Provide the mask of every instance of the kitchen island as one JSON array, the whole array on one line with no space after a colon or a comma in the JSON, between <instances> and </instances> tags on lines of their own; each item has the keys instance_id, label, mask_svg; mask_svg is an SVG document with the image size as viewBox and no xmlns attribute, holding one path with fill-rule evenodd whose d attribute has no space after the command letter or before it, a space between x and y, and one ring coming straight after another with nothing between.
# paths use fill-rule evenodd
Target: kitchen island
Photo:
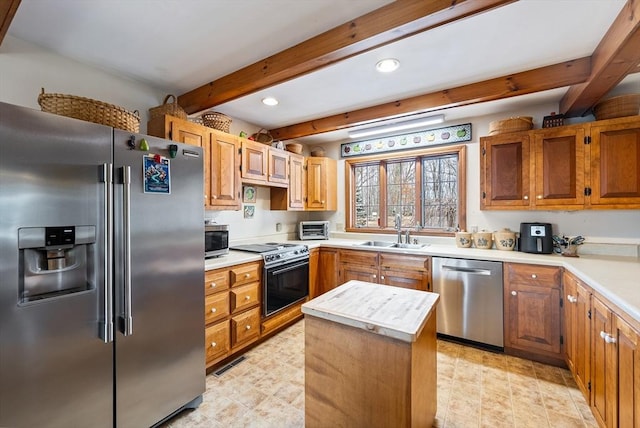
<instances>
[{"instance_id":1,"label":"kitchen island","mask_svg":"<svg viewBox=\"0 0 640 428\"><path fill-rule=\"evenodd\" d=\"M433 293L359 281L350 281L304 304L301 311L305 314L305 427L337 426L398 427L431 427L435 418L437 398L436 335L436 307L439 296Z\"/></svg>"}]
</instances>

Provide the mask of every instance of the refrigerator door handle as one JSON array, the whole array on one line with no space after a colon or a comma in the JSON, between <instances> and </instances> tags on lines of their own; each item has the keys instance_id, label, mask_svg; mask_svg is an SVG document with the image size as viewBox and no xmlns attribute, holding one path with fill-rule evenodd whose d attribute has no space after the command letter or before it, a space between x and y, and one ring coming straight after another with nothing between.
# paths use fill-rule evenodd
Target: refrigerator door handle
<instances>
[{"instance_id":1,"label":"refrigerator door handle","mask_svg":"<svg viewBox=\"0 0 640 428\"><path fill-rule=\"evenodd\" d=\"M124 311L121 317L121 324L123 329L122 333L126 336L133 335L132 321L133 323L132 310L131 272L131 231L130 227L131 213L131 209L130 205L131 199L131 166L122 166L123 192L123 221L124 255Z\"/></svg>"},{"instance_id":2,"label":"refrigerator door handle","mask_svg":"<svg viewBox=\"0 0 640 428\"><path fill-rule=\"evenodd\" d=\"M106 343L113 342L114 337L113 308L113 278L112 274L113 260L113 226L114 222L113 215L113 164L104 163L102 167L102 180L104 183L104 191L103 195L105 224L104 229L104 273L103 296L104 301L102 319L99 335L102 340Z\"/></svg>"}]
</instances>

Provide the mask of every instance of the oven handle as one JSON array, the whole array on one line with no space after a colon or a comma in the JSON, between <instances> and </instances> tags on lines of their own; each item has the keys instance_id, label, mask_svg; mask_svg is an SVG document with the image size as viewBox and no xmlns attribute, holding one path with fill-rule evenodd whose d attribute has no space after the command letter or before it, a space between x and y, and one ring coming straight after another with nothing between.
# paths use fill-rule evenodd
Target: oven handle
<instances>
[{"instance_id":1,"label":"oven handle","mask_svg":"<svg viewBox=\"0 0 640 428\"><path fill-rule=\"evenodd\" d=\"M284 268L277 270L268 272L271 274L276 275L278 275L290 271L309 264L309 260L304 260L303 262L295 264L295 265L288 266Z\"/></svg>"}]
</instances>

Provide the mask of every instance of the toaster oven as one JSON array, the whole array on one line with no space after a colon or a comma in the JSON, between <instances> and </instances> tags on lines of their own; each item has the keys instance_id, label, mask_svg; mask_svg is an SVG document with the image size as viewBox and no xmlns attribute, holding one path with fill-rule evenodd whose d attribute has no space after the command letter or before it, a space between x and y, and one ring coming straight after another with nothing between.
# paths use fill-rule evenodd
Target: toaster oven
<instances>
[{"instance_id":1,"label":"toaster oven","mask_svg":"<svg viewBox=\"0 0 640 428\"><path fill-rule=\"evenodd\" d=\"M324 240L329 239L329 221L301 221L299 224L299 240Z\"/></svg>"}]
</instances>

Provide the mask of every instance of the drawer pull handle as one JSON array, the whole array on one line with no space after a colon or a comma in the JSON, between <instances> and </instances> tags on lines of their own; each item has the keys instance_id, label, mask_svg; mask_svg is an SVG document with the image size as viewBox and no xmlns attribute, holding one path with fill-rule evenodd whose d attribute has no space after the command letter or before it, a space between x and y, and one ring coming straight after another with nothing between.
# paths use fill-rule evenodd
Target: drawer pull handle
<instances>
[{"instance_id":1,"label":"drawer pull handle","mask_svg":"<svg viewBox=\"0 0 640 428\"><path fill-rule=\"evenodd\" d=\"M217 309L216 308L212 308L211 311L211 313L216 313L217 311Z\"/></svg>"},{"instance_id":2,"label":"drawer pull handle","mask_svg":"<svg viewBox=\"0 0 640 428\"><path fill-rule=\"evenodd\" d=\"M515 291L511 291L511 295L514 296L518 295L516 294L518 293L514 290Z\"/></svg>"},{"instance_id":3,"label":"drawer pull handle","mask_svg":"<svg viewBox=\"0 0 640 428\"><path fill-rule=\"evenodd\" d=\"M210 285L211 288L215 288L217 286L216 282L212 282Z\"/></svg>"},{"instance_id":4,"label":"drawer pull handle","mask_svg":"<svg viewBox=\"0 0 640 428\"><path fill-rule=\"evenodd\" d=\"M216 342L212 342L211 345L211 347L216 347L217 345L217 343Z\"/></svg>"},{"instance_id":5,"label":"drawer pull handle","mask_svg":"<svg viewBox=\"0 0 640 428\"><path fill-rule=\"evenodd\" d=\"M536 274L532 274L531 277L531 278L536 279L537 277L537 275Z\"/></svg>"},{"instance_id":6,"label":"drawer pull handle","mask_svg":"<svg viewBox=\"0 0 640 428\"><path fill-rule=\"evenodd\" d=\"M607 344L611 344L611 343L615 344L616 342L616 338L608 334L607 334L605 338L604 339Z\"/></svg>"},{"instance_id":7,"label":"drawer pull handle","mask_svg":"<svg viewBox=\"0 0 640 428\"><path fill-rule=\"evenodd\" d=\"M245 300L249 301L251 298L248 294L246 297L245 295Z\"/></svg>"},{"instance_id":8,"label":"drawer pull handle","mask_svg":"<svg viewBox=\"0 0 640 428\"><path fill-rule=\"evenodd\" d=\"M249 326L248 324L245 328L247 329L245 330L250 330L251 328L250 324Z\"/></svg>"}]
</instances>

